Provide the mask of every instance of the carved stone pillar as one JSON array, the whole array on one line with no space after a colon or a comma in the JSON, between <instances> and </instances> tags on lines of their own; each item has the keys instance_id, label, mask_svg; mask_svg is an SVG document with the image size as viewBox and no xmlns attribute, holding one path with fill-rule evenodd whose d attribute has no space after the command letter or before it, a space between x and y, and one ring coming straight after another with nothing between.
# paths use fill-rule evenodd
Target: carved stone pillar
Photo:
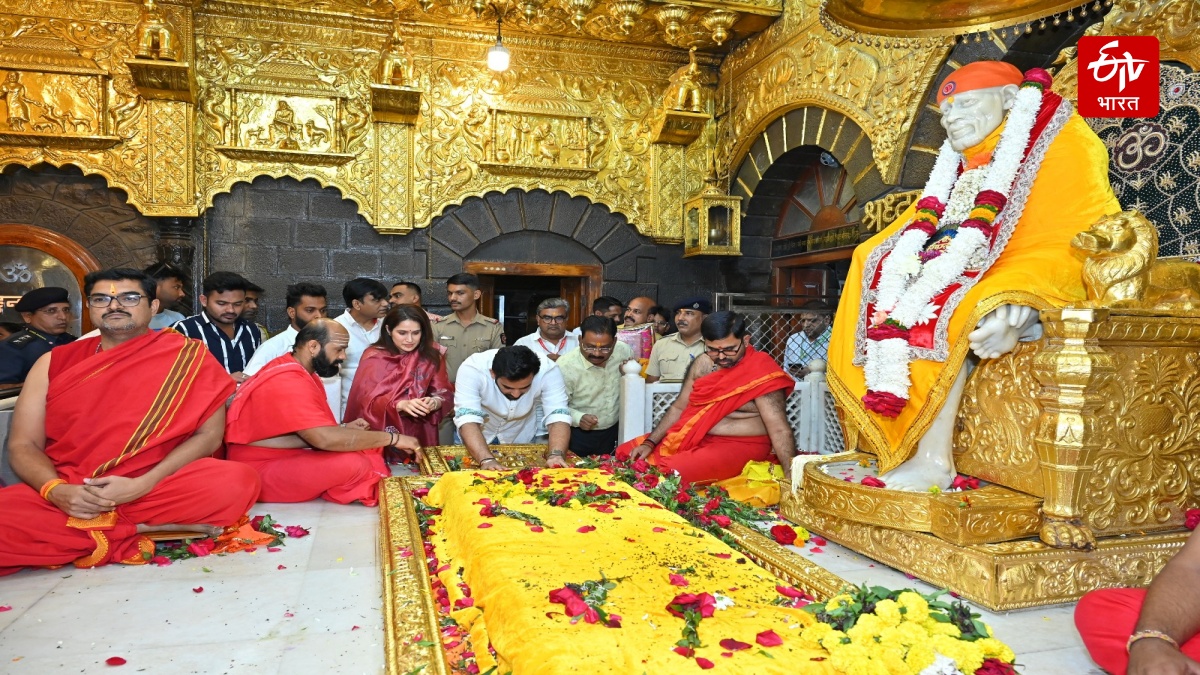
<instances>
[{"instance_id":1,"label":"carved stone pillar","mask_svg":"<svg viewBox=\"0 0 1200 675\"><path fill-rule=\"evenodd\" d=\"M1100 443L1096 428L1097 413L1103 405L1102 387L1115 370L1113 357L1101 347L1097 338L1097 326L1107 320L1109 312L1105 309L1061 309L1041 312L1045 335L1045 345L1033 361L1034 376L1043 385L1039 396L1042 408L1035 439L1044 487L1043 520L1041 539L1050 546L1090 550L1096 545L1094 535L1083 521L1080 507L1084 489L1093 470Z\"/></svg>"}]
</instances>

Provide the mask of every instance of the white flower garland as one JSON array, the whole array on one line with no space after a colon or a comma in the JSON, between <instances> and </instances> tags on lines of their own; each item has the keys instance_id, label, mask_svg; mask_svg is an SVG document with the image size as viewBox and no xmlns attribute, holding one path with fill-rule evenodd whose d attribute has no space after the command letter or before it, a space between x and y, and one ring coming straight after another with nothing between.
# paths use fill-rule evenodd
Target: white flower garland
<instances>
[{"instance_id":1,"label":"white flower garland","mask_svg":"<svg viewBox=\"0 0 1200 675\"><path fill-rule=\"evenodd\" d=\"M881 266L879 281L876 286L875 310L886 314L888 319L907 330L935 319L939 308L931 302L967 270L971 262L990 246L990 238L977 227L959 228L942 254L927 261L921 262L920 254L932 235L917 229L903 232ZM991 160L985 167L956 175L964 158L951 147L948 139L943 144L921 198L934 197L946 206L940 223L958 225L968 219L980 191L991 190L1007 196L1023 160L1042 101L1043 92L1039 87L1025 86L1019 90ZM914 354L906 339L895 337L872 341L868 336L864 374L868 391L885 392L907 401L911 384L910 367Z\"/></svg>"}]
</instances>

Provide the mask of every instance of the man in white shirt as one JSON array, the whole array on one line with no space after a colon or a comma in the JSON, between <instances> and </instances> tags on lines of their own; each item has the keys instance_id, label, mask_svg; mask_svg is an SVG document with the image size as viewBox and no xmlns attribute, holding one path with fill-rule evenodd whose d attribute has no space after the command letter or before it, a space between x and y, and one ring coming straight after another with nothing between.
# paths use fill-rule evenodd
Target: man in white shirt
<instances>
[{"instance_id":1,"label":"man in white shirt","mask_svg":"<svg viewBox=\"0 0 1200 675\"><path fill-rule=\"evenodd\" d=\"M533 440L537 426L534 409L539 403L545 412L544 421L549 433L547 467L565 467L565 453L569 443L571 418L566 389L561 372L552 361L540 357L527 347L513 346L483 352L469 356L460 367L455 385L454 422L468 452L483 470L499 470L503 468L490 452L489 443L526 444Z\"/></svg>"},{"instance_id":2,"label":"man in white shirt","mask_svg":"<svg viewBox=\"0 0 1200 675\"><path fill-rule=\"evenodd\" d=\"M536 354L555 362L563 355L577 347L579 343L579 337L566 332L565 325L570 308L568 302L562 298L549 298L539 304L536 311L538 331L519 338L514 344L528 347ZM544 414L538 407L535 411L538 421L537 439L547 436L547 431L543 422Z\"/></svg>"},{"instance_id":3,"label":"man in white shirt","mask_svg":"<svg viewBox=\"0 0 1200 675\"><path fill-rule=\"evenodd\" d=\"M346 352L346 359L340 368L341 384L341 402L339 410L335 417L342 419L357 368L365 350L379 339L382 322L381 321L389 309L387 288L380 281L360 277L347 282L342 290L346 308L345 312L334 319L345 327L350 335L350 342Z\"/></svg>"},{"instance_id":4,"label":"man in white shirt","mask_svg":"<svg viewBox=\"0 0 1200 675\"><path fill-rule=\"evenodd\" d=\"M292 352L298 331L314 319L327 317L327 293L323 286L311 283L298 283L287 286L286 301L289 327L284 331L268 339L257 349L245 368L245 372L248 377L255 374L273 360L284 354ZM325 389L327 402L336 420L341 422L341 380L339 375L321 378Z\"/></svg>"}]
</instances>

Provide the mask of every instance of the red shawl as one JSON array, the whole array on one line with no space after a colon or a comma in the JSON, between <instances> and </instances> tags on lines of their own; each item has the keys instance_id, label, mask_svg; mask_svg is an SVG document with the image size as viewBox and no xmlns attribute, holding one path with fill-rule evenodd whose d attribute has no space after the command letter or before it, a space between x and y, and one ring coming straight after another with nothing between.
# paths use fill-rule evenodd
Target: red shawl
<instances>
[{"instance_id":1,"label":"red shawl","mask_svg":"<svg viewBox=\"0 0 1200 675\"><path fill-rule=\"evenodd\" d=\"M61 477L76 485L85 478L107 475L138 477L154 467L216 412L235 389L234 381L200 341L192 340L170 329L151 332L99 353L100 337L87 338L54 348L49 370L45 420L46 452Z\"/></svg>"},{"instance_id":2,"label":"red shawl","mask_svg":"<svg viewBox=\"0 0 1200 675\"><path fill-rule=\"evenodd\" d=\"M323 383L317 375L309 372L288 352L274 359L242 384L227 412L226 437L227 444L247 444L308 429L338 425L329 407Z\"/></svg>"},{"instance_id":3,"label":"red shawl","mask_svg":"<svg viewBox=\"0 0 1200 675\"><path fill-rule=\"evenodd\" d=\"M747 345L745 356L731 368L718 370L694 381L691 394L686 407L679 418L656 448L656 455L669 456L686 448L694 447L714 426L732 412L758 397L780 390L792 389L795 382L770 356Z\"/></svg>"},{"instance_id":4,"label":"red shawl","mask_svg":"<svg viewBox=\"0 0 1200 675\"><path fill-rule=\"evenodd\" d=\"M438 444L438 425L453 407L453 390L448 376L444 358L439 358L436 365L415 351L393 355L383 349L371 347L365 351L356 372L343 419L350 421L363 417L375 430L393 430L417 438L424 447ZM438 395L443 401L442 408L423 418L401 415L396 410L396 402Z\"/></svg>"}]
</instances>

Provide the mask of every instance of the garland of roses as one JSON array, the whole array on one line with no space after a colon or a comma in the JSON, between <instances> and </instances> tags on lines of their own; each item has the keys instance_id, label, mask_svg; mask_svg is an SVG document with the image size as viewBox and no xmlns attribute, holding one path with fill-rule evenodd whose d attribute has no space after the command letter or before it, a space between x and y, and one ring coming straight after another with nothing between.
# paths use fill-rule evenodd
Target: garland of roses
<instances>
[{"instance_id":1,"label":"garland of roses","mask_svg":"<svg viewBox=\"0 0 1200 675\"><path fill-rule=\"evenodd\" d=\"M864 369L867 391L862 399L867 409L889 418L897 417L908 403L911 384L910 367L915 355L909 341L911 328L933 319L939 309L930 302L963 275L973 259L990 247L997 217L1008 202L1008 193L1025 157L1044 92L1052 82L1048 72L1035 68L1027 72L989 166L957 175L963 158L947 142L943 144L913 219L905 227L880 268L880 276L875 288L875 307L866 332L866 359ZM961 199L970 198L974 191L972 206L943 252L924 249L937 232L948 205L956 206Z\"/></svg>"}]
</instances>

